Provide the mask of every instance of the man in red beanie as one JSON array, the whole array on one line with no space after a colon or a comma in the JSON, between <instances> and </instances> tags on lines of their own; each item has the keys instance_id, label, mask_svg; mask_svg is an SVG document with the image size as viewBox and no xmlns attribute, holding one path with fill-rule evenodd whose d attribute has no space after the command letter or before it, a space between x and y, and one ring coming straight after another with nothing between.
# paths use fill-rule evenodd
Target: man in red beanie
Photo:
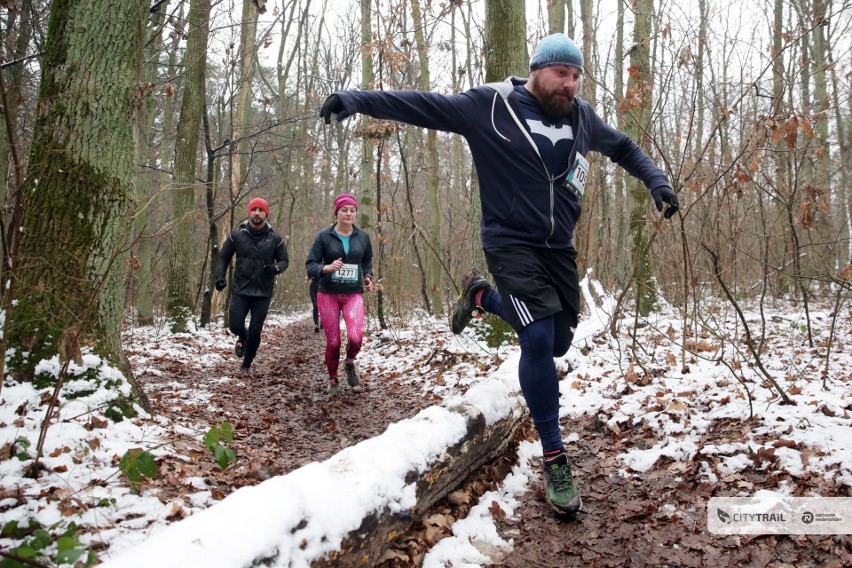
<instances>
[{"instance_id":1,"label":"man in red beanie","mask_svg":"<svg viewBox=\"0 0 852 568\"><path fill-rule=\"evenodd\" d=\"M251 366L259 347L263 325L271 303L276 275L282 273L289 265L288 253L285 241L268 223L270 211L267 201L261 198L253 198L247 206L248 217L226 239L220 251L215 286L221 292L227 285L225 275L232 256L236 255L234 274L234 288L229 309L230 331L238 338L235 347L236 356L242 358L240 373L242 377L252 377ZM250 326L246 330L245 319L251 313Z\"/></svg>"}]
</instances>

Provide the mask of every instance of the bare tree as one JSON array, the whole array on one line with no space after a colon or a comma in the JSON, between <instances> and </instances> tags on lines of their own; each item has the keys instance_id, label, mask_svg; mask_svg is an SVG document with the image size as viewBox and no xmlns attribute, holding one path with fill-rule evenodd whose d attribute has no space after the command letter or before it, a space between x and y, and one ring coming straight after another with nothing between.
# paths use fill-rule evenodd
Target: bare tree
<instances>
[{"instance_id":1,"label":"bare tree","mask_svg":"<svg viewBox=\"0 0 852 568\"><path fill-rule=\"evenodd\" d=\"M210 0L191 0L188 16L188 36L186 52L184 56L184 86L175 147L174 174L174 186L172 196L173 227L170 234L169 260L167 282L167 311L173 331L186 331L194 313L193 292L193 283L197 281L194 269L197 249L195 232L197 223L196 204L196 174L199 137L206 90L207 47L209 32Z\"/></svg>"}]
</instances>

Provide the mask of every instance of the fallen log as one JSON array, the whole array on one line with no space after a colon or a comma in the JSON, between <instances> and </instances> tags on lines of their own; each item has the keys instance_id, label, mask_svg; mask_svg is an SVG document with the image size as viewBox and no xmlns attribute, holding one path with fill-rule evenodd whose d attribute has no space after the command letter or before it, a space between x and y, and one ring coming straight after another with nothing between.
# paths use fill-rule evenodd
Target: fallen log
<instances>
[{"instance_id":1,"label":"fallen log","mask_svg":"<svg viewBox=\"0 0 852 568\"><path fill-rule=\"evenodd\" d=\"M341 548L311 565L319 567L373 566L399 535L403 533L417 520L421 519L430 508L462 484L472 472L502 454L513 437L520 422L514 414L505 417L490 425L486 423L484 416L473 407L461 406L449 409L466 417L467 429L463 438L455 444L447 448L444 456L419 475L413 471L408 481L416 484L417 503L411 510L396 513L386 510L368 515L358 529L351 532L343 542Z\"/></svg>"},{"instance_id":2,"label":"fallen log","mask_svg":"<svg viewBox=\"0 0 852 568\"><path fill-rule=\"evenodd\" d=\"M458 401L425 409L412 418L390 425L383 434L350 447L323 462L315 462L255 486L241 488L213 506L158 531L147 540L104 561L103 567L120 568L159 566L222 568L273 566L371 566L398 537L437 502L463 483L470 473L501 454L511 440L526 411L514 380L489 380L473 387Z\"/></svg>"}]
</instances>

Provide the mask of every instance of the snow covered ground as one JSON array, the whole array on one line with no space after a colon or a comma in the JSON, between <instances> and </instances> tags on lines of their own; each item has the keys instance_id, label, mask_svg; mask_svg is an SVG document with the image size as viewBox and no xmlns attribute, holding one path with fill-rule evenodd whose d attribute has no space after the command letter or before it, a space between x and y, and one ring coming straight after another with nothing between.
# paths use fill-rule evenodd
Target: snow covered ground
<instances>
[{"instance_id":1,"label":"snow covered ground","mask_svg":"<svg viewBox=\"0 0 852 568\"><path fill-rule=\"evenodd\" d=\"M5 528L0 545L7 552L33 540L33 535L15 537L15 530L38 523L49 536L36 556L53 558L63 545L58 536L73 524L100 528L81 537L79 545L97 547L99 558L110 566L141 566L159 555L157 566L239 566L265 551L278 555L280 565L302 566L335 547L362 519L364 509L410 507L414 489L402 479L408 470L421 469L460 434L459 423L446 412L448 404L463 400L493 420L519 409L516 346L488 349L471 328L461 337L452 336L443 320L429 318L393 333L428 350L436 340L461 353L499 354L504 362L493 376L481 377L473 365L461 363L432 385L429 376L419 376L426 390L441 390L445 403L391 426L383 435L357 444L330 459L237 491L219 503L201 486L183 502L164 502L153 492L134 493L118 470L118 461L130 448L145 447L155 454L173 451L163 419L145 415L113 424L103 413L105 401L114 396L114 387L92 388L93 381L74 381L65 385L45 439L42 461L45 471L36 480L28 475L51 390L6 379L0 394L0 510ZM562 416L596 416L615 432L640 424L653 428L657 439L651 447L632 449L618 456L624 477L640 475L662 457L689 462L699 453L725 456L718 471L705 471L708 480L756 466L749 456L761 446L751 438L766 435L786 442L775 450L782 468L794 476L813 471L841 487L852 488L852 366L850 362L852 316L846 304L838 317L831 337L832 315L824 306L810 307L814 347L809 347L802 308L780 303L746 314L753 335L766 324L761 363L768 376L755 365L743 341L743 327L730 307L720 306L703 314L713 330L691 323L684 335L682 314L670 307L635 326L632 319L620 322L616 338L609 334L613 298L586 279L587 308L570 352L556 363L561 372ZM485 494L479 505L427 554L423 566L478 566L490 562L492 553L513 547L498 536L489 508L495 501L508 517L516 515L517 497L529 489L529 479L541 447L534 440L520 446L520 463L499 489ZM759 425L731 443L699 447L696 441L713 421L726 418L746 419L754 415ZM161 328L133 329L133 342L150 341L149 355L179 359L198 356L180 348L181 337L170 336ZM388 338L369 335L359 358L365 366L380 355L383 369L406 368L406 353L390 360L373 345ZM323 485L346 483L348 500L336 505L334 517L323 516ZM197 330L193 339L211 345L230 346L233 340L222 328ZM91 354L84 354L84 366L105 381L119 376ZM314 514L317 520L293 535L281 528ZM278 323L307 317L302 313L269 316ZM187 519L171 522L176 508L193 512ZM773 380L795 404L783 404ZM42 368L58 372L58 361L45 361ZM580 434L566 430L564 435L568 445Z\"/></svg>"}]
</instances>

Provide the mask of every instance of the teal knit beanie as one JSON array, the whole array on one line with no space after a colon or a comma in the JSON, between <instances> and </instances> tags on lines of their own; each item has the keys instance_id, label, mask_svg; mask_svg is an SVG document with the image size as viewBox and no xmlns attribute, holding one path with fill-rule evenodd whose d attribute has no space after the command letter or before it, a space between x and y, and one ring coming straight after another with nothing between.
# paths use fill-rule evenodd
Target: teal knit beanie
<instances>
[{"instance_id":1,"label":"teal knit beanie","mask_svg":"<svg viewBox=\"0 0 852 568\"><path fill-rule=\"evenodd\" d=\"M532 56L530 60L529 67L530 71L553 65L562 65L575 67L583 71L584 67L584 58L582 53L574 41L563 33L555 33L542 39Z\"/></svg>"}]
</instances>

